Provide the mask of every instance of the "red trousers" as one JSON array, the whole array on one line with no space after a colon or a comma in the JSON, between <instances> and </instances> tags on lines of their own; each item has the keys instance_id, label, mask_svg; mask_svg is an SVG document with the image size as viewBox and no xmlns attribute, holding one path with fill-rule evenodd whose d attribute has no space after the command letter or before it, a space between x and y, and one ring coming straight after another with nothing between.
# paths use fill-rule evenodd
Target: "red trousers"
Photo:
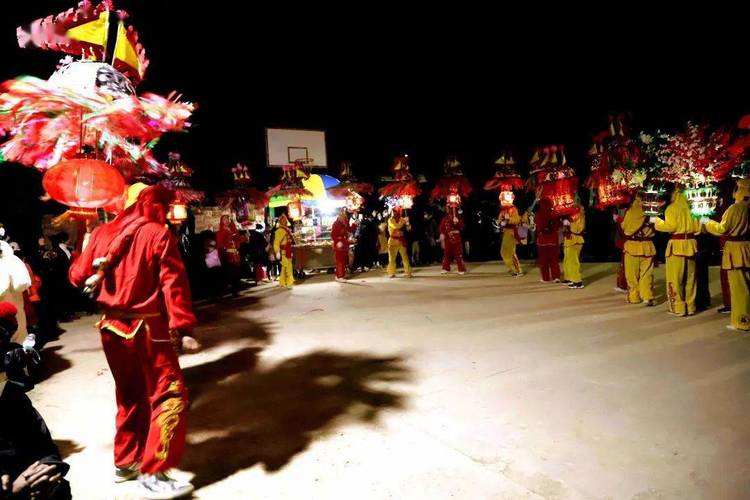
<instances>
[{"instance_id":1,"label":"red trousers","mask_svg":"<svg viewBox=\"0 0 750 500\"><path fill-rule=\"evenodd\" d=\"M721 269L720 274L722 297L723 306L726 308L731 308L731 296L728 279L727 270Z\"/></svg>"},{"instance_id":2,"label":"red trousers","mask_svg":"<svg viewBox=\"0 0 750 500\"><path fill-rule=\"evenodd\" d=\"M538 245L538 263L543 281L551 281L560 278L559 255L560 251L559 245Z\"/></svg>"},{"instance_id":3,"label":"red trousers","mask_svg":"<svg viewBox=\"0 0 750 500\"><path fill-rule=\"evenodd\" d=\"M126 466L139 462L141 473L148 474L162 472L177 465L183 452L187 425L186 416L188 405L187 393L176 353L170 341L166 321L163 317L147 318L143 325L131 339L126 339L106 329L101 330L101 337L105 355L115 382L118 409L116 419L116 431L114 443L115 466Z\"/></svg>"},{"instance_id":4,"label":"red trousers","mask_svg":"<svg viewBox=\"0 0 750 500\"><path fill-rule=\"evenodd\" d=\"M335 265L336 263L335 274L336 278L345 278L347 270L349 254L348 250L340 250L336 249L334 253L335 253Z\"/></svg>"},{"instance_id":5,"label":"red trousers","mask_svg":"<svg viewBox=\"0 0 750 500\"><path fill-rule=\"evenodd\" d=\"M256 283L259 283L267 279L267 274L265 269L263 265L259 264L255 264L254 267L255 279Z\"/></svg>"},{"instance_id":6,"label":"red trousers","mask_svg":"<svg viewBox=\"0 0 750 500\"><path fill-rule=\"evenodd\" d=\"M465 266L463 260L463 247L461 238L447 238L444 240L445 244L443 255L442 269L449 272L451 267L451 263L454 258L459 272L465 272Z\"/></svg>"}]
</instances>

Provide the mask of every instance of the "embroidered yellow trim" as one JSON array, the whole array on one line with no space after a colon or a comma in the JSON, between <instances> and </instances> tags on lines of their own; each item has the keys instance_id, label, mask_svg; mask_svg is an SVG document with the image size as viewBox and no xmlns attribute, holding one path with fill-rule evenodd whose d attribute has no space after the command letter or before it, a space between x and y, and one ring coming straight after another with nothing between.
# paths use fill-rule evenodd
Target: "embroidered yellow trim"
<instances>
[{"instance_id":1,"label":"embroidered yellow trim","mask_svg":"<svg viewBox=\"0 0 750 500\"><path fill-rule=\"evenodd\" d=\"M156 460L166 460L168 456L171 442L176 428L179 424L180 420L180 414L184 409L183 400L179 397L174 397L164 401L161 406L162 411L155 421L160 428L160 445L155 454ZM172 381L168 388L168 392L173 393L179 393L181 383L178 381Z\"/></svg>"}]
</instances>

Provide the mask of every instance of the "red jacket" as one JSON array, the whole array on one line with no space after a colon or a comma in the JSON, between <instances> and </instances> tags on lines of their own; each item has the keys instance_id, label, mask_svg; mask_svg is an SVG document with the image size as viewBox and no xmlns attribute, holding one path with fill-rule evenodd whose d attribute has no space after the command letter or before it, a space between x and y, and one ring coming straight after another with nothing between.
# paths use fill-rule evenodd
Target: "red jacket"
<instances>
[{"instance_id":1,"label":"red jacket","mask_svg":"<svg viewBox=\"0 0 750 500\"><path fill-rule=\"evenodd\" d=\"M149 222L138 228L129 247L119 262L105 274L96 300L105 311L115 311L134 316L166 315L170 329L186 329L195 325L196 319L192 311L190 290L187 275L174 237L164 225L156 222ZM72 264L69 273L69 279L74 286L82 288L87 280L94 272L92 265L93 260L106 255L109 243L112 239L112 229L106 224L95 229L85 250Z\"/></svg>"},{"instance_id":2,"label":"red jacket","mask_svg":"<svg viewBox=\"0 0 750 500\"><path fill-rule=\"evenodd\" d=\"M446 214L442 219L440 225L440 232L444 237L446 241L451 240L460 240L462 232L464 228L464 222L462 217L457 217L458 222L454 223L452 215Z\"/></svg>"},{"instance_id":3,"label":"red jacket","mask_svg":"<svg viewBox=\"0 0 750 500\"><path fill-rule=\"evenodd\" d=\"M334 249L340 251L348 251L349 247L349 238L351 229L349 225L337 218L333 224L331 234ZM342 246L338 246L340 242Z\"/></svg>"},{"instance_id":4,"label":"red jacket","mask_svg":"<svg viewBox=\"0 0 750 500\"><path fill-rule=\"evenodd\" d=\"M535 219L537 230L537 245L547 246L550 245L560 245L559 232L561 225L560 219L549 212L545 212L544 210L540 210L537 214Z\"/></svg>"}]
</instances>

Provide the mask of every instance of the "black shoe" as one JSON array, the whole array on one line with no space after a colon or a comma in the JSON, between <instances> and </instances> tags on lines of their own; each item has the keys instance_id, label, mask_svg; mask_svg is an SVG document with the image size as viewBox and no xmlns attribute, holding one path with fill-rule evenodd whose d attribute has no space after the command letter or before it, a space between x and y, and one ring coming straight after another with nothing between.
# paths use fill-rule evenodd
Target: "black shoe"
<instances>
[{"instance_id":1,"label":"black shoe","mask_svg":"<svg viewBox=\"0 0 750 500\"><path fill-rule=\"evenodd\" d=\"M731 312L731 307L722 307L717 309L717 313L724 314L730 314Z\"/></svg>"},{"instance_id":2,"label":"black shoe","mask_svg":"<svg viewBox=\"0 0 750 500\"><path fill-rule=\"evenodd\" d=\"M570 280L562 280L561 283L564 284L568 285L572 283Z\"/></svg>"},{"instance_id":3,"label":"black shoe","mask_svg":"<svg viewBox=\"0 0 750 500\"><path fill-rule=\"evenodd\" d=\"M574 283L570 283L568 286L569 289L583 289L584 287L583 283L581 282L578 282Z\"/></svg>"}]
</instances>

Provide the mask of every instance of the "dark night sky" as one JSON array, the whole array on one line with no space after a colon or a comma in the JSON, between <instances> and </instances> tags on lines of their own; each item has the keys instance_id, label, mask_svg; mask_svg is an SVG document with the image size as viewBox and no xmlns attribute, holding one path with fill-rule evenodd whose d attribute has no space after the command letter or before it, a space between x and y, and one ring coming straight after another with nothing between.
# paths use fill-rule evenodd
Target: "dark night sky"
<instances>
[{"instance_id":1,"label":"dark night sky","mask_svg":"<svg viewBox=\"0 0 750 500\"><path fill-rule=\"evenodd\" d=\"M693 21L679 19L671 12L657 13L653 7L613 11L573 12L559 12L537 5L528 13L505 11L459 11L432 5L418 9L368 4L355 11L352 6L322 8L279 5L273 9L256 7L257 2L195 2L124 0L115 3L131 13L130 22L138 29L152 64L140 89L166 94L174 88L199 105L191 132L164 139L156 152L164 160L168 151L176 148L196 171L195 184L212 192L230 185L229 166L240 160L250 165L262 185L276 180L276 174L265 169L264 126L326 129L328 134L329 166L350 158L359 177L373 178L386 173L394 154L410 153L414 172L439 173L445 154L457 154L476 183L492 175L492 162L502 148L511 147L522 162L536 144L567 143L571 164L584 169L583 156L593 133L605 126L608 112L633 111L635 128L673 128L690 119L733 124L738 117L750 111L750 101L741 48L748 45L728 20L741 18L728 11L713 16L702 10ZM23 74L48 77L60 55L16 48L15 27L47 14L57 13L75 4L72 0L12 2L0 17L0 80Z\"/></svg>"}]
</instances>

